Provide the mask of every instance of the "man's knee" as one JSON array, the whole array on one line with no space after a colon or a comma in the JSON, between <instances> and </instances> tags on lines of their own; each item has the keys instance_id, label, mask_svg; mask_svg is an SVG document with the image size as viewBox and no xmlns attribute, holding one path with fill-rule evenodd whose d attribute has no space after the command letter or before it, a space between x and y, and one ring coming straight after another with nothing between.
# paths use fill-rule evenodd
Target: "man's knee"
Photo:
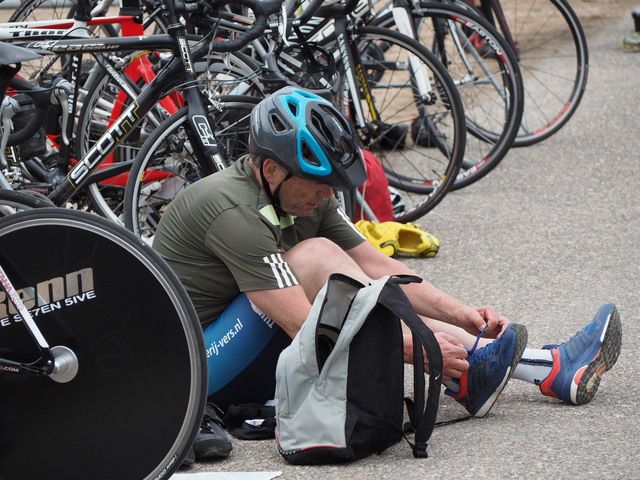
<instances>
[{"instance_id":1,"label":"man's knee","mask_svg":"<svg viewBox=\"0 0 640 480\"><path fill-rule=\"evenodd\" d=\"M327 238L318 237L305 240L299 243L290 250L284 254L285 260L295 268L296 265L302 264L306 266L315 264L324 265L328 262L335 263L342 263L350 257L336 244Z\"/></svg>"},{"instance_id":2,"label":"man's knee","mask_svg":"<svg viewBox=\"0 0 640 480\"><path fill-rule=\"evenodd\" d=\"M340 273L351 277L365 284L370 280L367 276L346 252L333 242L325 238L314 238L301 242L284 255L285 259L294 271L305 291L310 301L314 299L317 293L325 283L331 274Z\"/></svg>"},{"instance_id":3,"label":"man's knee","mask_svg":"<svg viewBox=\"0 0 640 480\"><path fill-rule=\"evenodd\" d=\"M301 254L317 256L326 255L327 253L345 255L347 254L336 244L327 238L321 237L314 238L310 238L299 243L284 255L299 255Z\"/></svg>"}]
</instances>

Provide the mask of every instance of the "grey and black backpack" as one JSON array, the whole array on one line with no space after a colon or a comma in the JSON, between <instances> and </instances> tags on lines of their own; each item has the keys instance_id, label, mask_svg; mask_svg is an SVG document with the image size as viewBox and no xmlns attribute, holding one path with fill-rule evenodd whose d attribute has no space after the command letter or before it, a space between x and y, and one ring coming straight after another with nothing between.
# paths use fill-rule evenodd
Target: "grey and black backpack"
<instances>
[{"instance_id":1,"label":"grey and black backpack","mask_svg":"<svg viewBox=\"0 0 640 480\"><path fill-rule=\"evenodd\" d=\"M347 276L335 274L328 281L317 297L308 318L291 344L280 355L276 370L276 441L280 454L291 464L314 464L348 462L382 451L404 438L410 443L415 457L427 457L427 443L435 423L441 385L442 358L439 346L433 334L414 312L399 284L422 281L418 276L385 277L365 286ZM413 333L414 399L405 398L402 319ZM425 400L425 383L423 347L428 356L430 368L428 395ZM409 421L404 426L404 409L406 403ZM416 433L412 443L407 433Z\"/></svg>"}]
</instances>

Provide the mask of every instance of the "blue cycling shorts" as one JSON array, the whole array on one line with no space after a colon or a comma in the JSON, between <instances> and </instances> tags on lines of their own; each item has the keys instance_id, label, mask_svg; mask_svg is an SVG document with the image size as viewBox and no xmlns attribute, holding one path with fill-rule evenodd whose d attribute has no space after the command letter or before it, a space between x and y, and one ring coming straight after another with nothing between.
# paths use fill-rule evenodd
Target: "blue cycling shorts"
<instances>
[{"instance_id":1,"label":"blue cycling shorts","mask_svg":"<svg viewBox=\"0 0 640 480\"><path fill-rule=\"evenodd\" d=\"M255 311L246 294L240 294L204 332L204 339L208 365L208 399L226 411L229 405L237 405L249 403L262 403L273 398L275 387L275 368L279 354L291 342L291 338L274 322L265 315Z\"/></svg>"}]
</instances>

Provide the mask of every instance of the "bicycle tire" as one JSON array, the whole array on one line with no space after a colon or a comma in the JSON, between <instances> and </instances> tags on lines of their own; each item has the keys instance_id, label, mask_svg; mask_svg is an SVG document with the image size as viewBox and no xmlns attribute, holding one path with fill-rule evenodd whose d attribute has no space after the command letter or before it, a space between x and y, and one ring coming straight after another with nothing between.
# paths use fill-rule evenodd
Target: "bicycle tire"
<instances>
[{"instance_id":1,"label":"bicycle tire","mask_svg":"<svg viewBox=\"0 0 640 480\"><path fill-rule=\"evenodd\" d=\"M182 109L176 114L165 120L144 144L131 169L125 192L124 222L126 227L136 235L148 241L152 238L163 212L177 194L204 176L201 161L190 148L190 143L198 138L188 122L188 109ZM214 134L229 162L248 152L249 114L261 98L244 96L223 96L219 104L221 110L211 112L212 118L211 124L216 126Z\"/></svg>"},{"instance_id":2,"label":"bicycle tire","mask_svg":"<svg viewBox=\"0 0 640 480\"><path fill-rule=\"evenodd\" d=\"M111 78L98 63L92 68L86 83L86 92L79 112L75 146L76 156L81 159L115 120L118 114L129 106L133 98L125 94L120 85ZM127 176L126 172L97 183L90 183L84 187L89 198L92 210L103 216L119 223L123 223L122 212ZM150 134L169 114L157 103L128 136L126 140L115 148L108 161L103 163L104 167L127 161L133 162L142 144ZM130 81L130 87L139 92L139 86ZM129 81L124 74L124 81Z\"/></svg>"},{"instance_id":3,"label":"bicycle tire","mask_svg":"<svg viewBox=\"0 0 640 480\"><path fill-rule=\"evenodd\" d=\"M479 15L458 6L431 2L422 4L412 10L420 42L424 45L429 45L431 50L446 67L455 82L463 102L468 133L463 161L452 190L463 188L482 178L496 167L509 151L518 132L524 108L524 89L517 59L508 44L489 22ZM390 28L396 27L391 11L373 18L370 24Z\"/></svg>"},{"instance_id":4,"label":"bicycle tire","mask_svg":"<svg viewBox=\"0 0 640 480\"><path fill-rule=\"evenodd\" d=\"M77 0L57 0L53 2L46 0L24 0L10 17L8 22L15 22L57 20L72 18L76 10ZM20 75L42 86L42 81L48 78L54 77L64 70L68 61L69 55L50 55L38 60L23 63ZM112 37L117 35L116 29L111 25L101 25L100 29L104 36ZM91 34L95 36L96 27L90 29ZM90 3L95 6L96 1Z\"/></svg>"},{"instance_id":5,"label":"bicycle tire","mask_svg":"<svg viewBox=\"0 0 640 480\"><path fill-rule=\"evenodd\" d=\"M363 102L363 110L367 116L365 128L354 124L364 148L371 151L382 163L390 185L402 191L402 203L398 203L394 213L395 221L402 222L415 221L437 206L451 188L457 176L464 154L466 137L464 112L461 99L452 79L445 68L432 53L413 39L391 29L372 26L358 26L355 30L353 40L357 42L373 99L380 117L374 120L367 105ZM428 98L420 98L416 93L414 76L409 65L411 54L419 62L416 71L427 72L431 81L431 91ZM340 61L337 66L344 78L346 68ZM336 37L330 37L327 42L334 42ZM351 112L346 111L347 118L352 118ZM355 101L365 102L360 98Z\"/></svg>"},{"instance_id":6,"label":"bicycle tire","mask_svg":"<svg viewBox=\"0 0 640 480\"><path fill-rule=\"evenodd\" d=\"M0 189L0 217L4 217L15 213L19 211L45 207L53 207L54 205L44 196L37 193L26 190L22 191L17 191L5 189Z\"/></svg>"},{"instance_id":7,"label":"bicycle tire","mask_svg":"<svg viewBox=\"0 0 640 480\"><path fill-rule=\"evenodd\" d=\"M78 358L78 374L67 383L58 383L46 377L9 374L0 374L0 435L2 447L2 480L31 478L100 479L154 479L171 475L180 465L198 431L206 400L207 368L202 331L195 310L179 280L158 254L122 227L94 214L59 208L46 208L17 213L0 220L0 262L31 311L33 318L50 346L67 346ZM22 362L34 360L40 355L24 324L16 321L5 300L0 350L0 356ZM39 461L33 461L34 451Z\"/></svg>"},{"instance_id":8,"label":"bicycle tire","mask_svg":"<svg viewBox=\"0 0 640 480\"><path fill-rule=\"evenodd\" d=\"M90 75L86 87L87 94L84 100L78 119L76 146L77 156L81 158L114 121L114 114L125 109L133 99L121 90L121 86L108 75L101 66L96 65ZM261 92L252 78L260 68L253 60L238 52L228 55L224 58L213 56L195 63L196 69L206 80L202 86L207 92L207 96L214 98L220 95L226 95L228 91L240 91L261 97ZM128 176L126 172L100 182L87 185L86 190L93 209L102 215L117 222L124 223L122 212L124 204L124 194ZM134 160L144 142L169 114L158 103L121 145L117 146L111 156L111 165ZM137 85L131 85L134 90L139 89Z\"/></svg>"},{"instance_id":9,"label":"bicycle tire","mask_svg":"<svg viewBox=\"0 0 640 480\"><path fill-rule=\"evenodd\" d=\"M545 140L560 130L569 120L578 108L587 84L589 62L587 41L579 18L566 0L531 0L523 4L514 0L500 0L506 21L511 33L517 44L519 63L525 90L525 107L520 130L513 143L515 147L526 146ZM464 3L464 0L456 0L456 3ZM503 31L503 36L508 37Z\"/></svg>"}]
</instances>

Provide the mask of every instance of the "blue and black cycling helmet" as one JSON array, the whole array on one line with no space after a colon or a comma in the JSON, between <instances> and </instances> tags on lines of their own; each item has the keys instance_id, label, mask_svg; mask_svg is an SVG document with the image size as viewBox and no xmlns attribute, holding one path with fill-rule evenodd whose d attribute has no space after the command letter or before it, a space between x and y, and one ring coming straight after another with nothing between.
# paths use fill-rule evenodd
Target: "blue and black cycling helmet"
<instances>
[{"instance_id":1,"label":"blue and black cycling helmet","mask_svg":"<svg viewBox=\"0 0 640 480\"><path fill-rule=\"evenodd\" d=\"M271 158L287 169L291 175L308 179L312 179L331 186L334 190L343 191L351 190L363 183L367 176L361 152L348 123L342 115L330 102L315 94L300 88L292 87L284 87L261 101L252 111L249 142L249 150L251 154Z\"/></svg>"}]
</instances>

